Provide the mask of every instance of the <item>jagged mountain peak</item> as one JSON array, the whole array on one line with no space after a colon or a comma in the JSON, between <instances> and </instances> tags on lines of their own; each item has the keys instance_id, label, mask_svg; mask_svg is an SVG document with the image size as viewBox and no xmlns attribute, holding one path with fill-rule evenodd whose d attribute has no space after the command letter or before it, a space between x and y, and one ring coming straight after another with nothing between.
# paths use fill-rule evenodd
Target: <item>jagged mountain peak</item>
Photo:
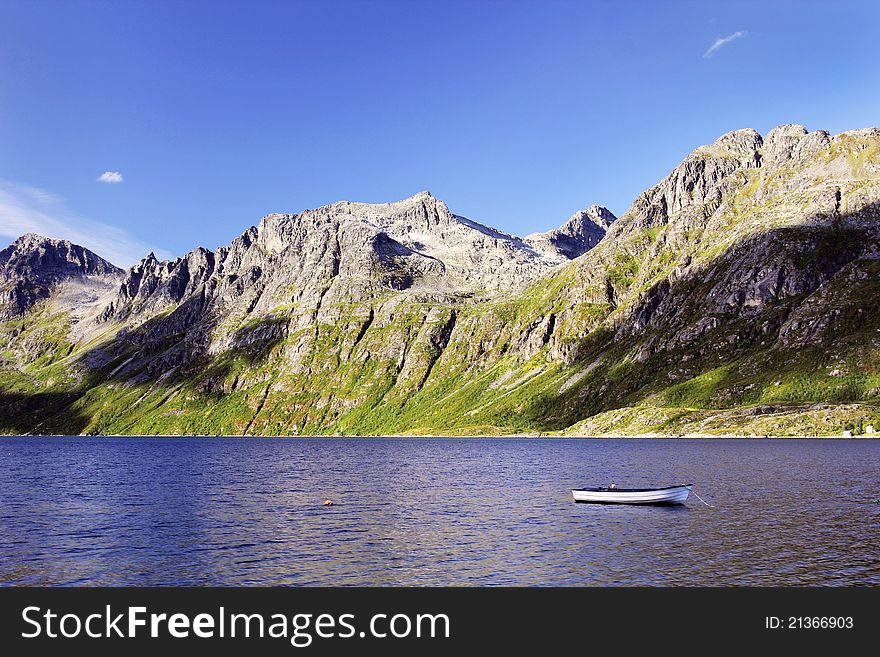
<instances>
[{"instance_id":1,"label":"jagged mountain peak","mask_svg":"<svg viewBox=\"0 0 880 657\"><path fill-rule=\"evenodd\" d=\"M405 222L417 217L429 220L433 225L454 222L461 218L451 213L445 202L434 197L426 190L406 198L390 202L376 203L342 200L312 209L307 209L297 213L272 213L264 216L256 227L248 230L257 232L252 236L247 232L241 237L255 237L262 240L268 235L287 230L290 225L301 225L305 230L328 222L343 223L365 223L383 229L396 227L401 220ZM275 247L282 246L276 242Z\"/></svg>"},{"instance_id":2,"label":"jagged mountain peak","mask_svg":"<svg viewBox=\"0 0 880 657\"><path fill-rule=\"evenodd\" d=\"M404 200L405 201L417 201L438 200L432 195L430 191L426 190L423 190L419 192Z\"/></svg>"},{"instance_id":3,"label":"jagged mountain peak","mask_svg":"<svg viewBox=\"0 0 880 657\"><path fill-rule=\"evenodd\" d=\"M575 213L561 226L559 230L566 230L577 231L582 230L590 224L594 224L607 229L617 218L612 212L605 207L595 204Z\"/></svg>"},{"instance_id":4,"label":"jagged mountain peak","mask_svg":"<svg viewBox=\"0 0 880 657\"><path fill-rule=\"evenodd\" d=\"M48 237L37 233L30 232L22 235L18 238L8 247L1 252L11 254L14 252L21 254L28 251L32 251L40 249L69 249L74 246L71 242L67 240Z\"/></svg>"},{"instance_id":5,"label":"jagged mountain peak","mask_svg":"<svg viewBox=\"0 0 880 657\"><path fill-rule=\"evenodd\" d=\"M735 141L754 141L752 140L762 141L762 137L756 129L750 127L746 127L729 131L719 136L715 141L715 143L725 143Z\"/></svg>"},{"instance_id":6,"label":"jagged mountain peak","mask_svg":"<svg viewBox=\"0 0 880 657\"><path fill-rule=\"evenodd\" d=\"M409 197L395 201L382 203L346 202L346 209L352 216L378 221L379 225L385 225L388 221L392 222L401 217L409 218L416 217L429 219L433 225L447 224L456 221L460 218L451 211L445 201L434 196L429 191L423 191Z\"/></svg>"},{"instance_id":7,"label":"jagged mountain peak","mask_svg":"<svg viewBox=\"0 0 880 657\"><path fill-rule=\"evenodd\" d=\"M763 273L771 268L768 262L800 239L805 254L811 252L821 231L856 230L867 244L879 233L877 192L880 174L877 158L880 151L880 130L860 130L831 137L826 130L810 131L798 124L788 124L772 129L763 140L752 128L726 133L710 145L697 148L662 181L639 196L622 218L612 226L610 239L578 264L585 286L603 289L596 281L596 272L603 272L637 252L644 254L644 263L632 263L628 274L609 284L608 298L617 306L622 300L620 280L642 290L655 278L661 262L675 278L704 267L719 267L720 259L742 257L730 279L737 282L718 294L719 300L713 308L717 313L761 306L770 294L770 280L782 281L798 290L811 275L820 280L827 272L800 274L807 265L781 260L773 274ZM854 244L847 258L858 252ZM767 280L747 280L753 275ZM829 270L838 265L825 263Z\"/></svg>"},{"instance_id":8,"label":"jagged mountain peak","mask_svg":"<svg viewBox=\"0 0 880 657\"><path fill-rule=\"evenodd\" d=\"M29 272L61 276L79 274L91 275L114 274L122 273L122 270L90 250L67 240L51 238L34 233L26 233L0 252L0 264L7 275Z\"/></svg>"},{"instance_id":9,"label":"jagged mountain peak","mask_svg":"<svg viewBox=\"0 0 880 657\"><path fill-rule=\"evenodd\" d=\"M616 218L608 209L596 204L574 214L559 229L522 238L452 212L444 201L425 190L406 198L391 202L377 203L356 202L344 200L294 214L276 213L266 215L255 228L249 229L239 240L257 239L266 248L279 253L287 247L285 235L295 228L303 230L317 230L329 224L368 226L379 230L408 247L432 257L439 257L433 251L440 249L447 257L451 251L460 251L465 245L476 250L499 247L506 250L519 251L525 259L550 258L553 264L572 257L572 249L582 253L592 247L601 236L595 234L595 228L607 229ZM536 248L535 242L556 235L564 235L578 242L565 249L558 249L551 245L547 248Z\"/></svg>"},{"instance_id":10,"label":"jagged mountain peak","mask_svg":"<svg viewBox=\"0 0 880 657\"><path fill-rule=\"evenodd\" d=\"M740 160L746 167L773 167L788 163L796 165L804 164L834 143L840 143L847 140L861 142L871 141L880 137L880 128L866 128L847 131L832 136L828 131L819 129L811 131L801 124L791 123L777 126L768 131L763 137L753 128L747 128L736 130L723 134L713 144L697 147L682 164L692 159L704 159L708 157L733 157Z\"/></svg>"},{"instance_id":11,"label":"jagged mountain peak","mask_svg":"<svg viewBox=\"0 0 880 657\"><path fill-rule=\"evenodd\" d=\"M27 245L42 243L70 243L65 240L60 240L41 235L36 233L29 232L22 235L13 242L14 245L20 248Z\"/></svg>"},{"instance_id":12,"label":"jagged mountain peak","mask_svg":"<svg viewBox=\"0 0 880 657\"><path fill-rule=\"evenodd\" d=\"M579 257L597 245L603 238L610 227L618 218L605 207L594 204L573 214L563 225L556 229L541 233L534 233L526 237L525 241L540 251L555 253L570 259Z\"/></svg>"},{"instance_id":13,"label":"jagged mountain peak","mask_svg":"<svg viewBox=\"0 0 880 657\"><path fill-rule=\"evenodd\" d=\"M766 135L765 141L770 142L783 138L800 138L810 133L804 125L791 123L792 124L785 124L774 127Z\"/></svg>"},{"instance_id":14,"label":"jagged mountain peak","mask_svg":"<svg viewBox=\"0 0 880 657\"><path fill-rule=\"evenodd\" d=\"M524 239L451 212L445 202L435 197L428 191L422 191L406 198L388 203L371 203L342 201L296 214L275 214L264 217L257 228L256 238L263 247L274 253L285 252L296 236L328 230L360 233L366 230L362 239L372 231L381 233L406 249L442 264L444 272L466 286L471 285L484 289L508 289L591 248L602 236L593 234L596 226L605 226L614 217L607 210L598 206L586 212L585 218L574 217L566 228L557 230L571 242L568 248L560 249L545 240L545 244L536 246L534 240ZM585 220L594 229L590 230L581 225Z\"/></svg>"},{"instance_id":15,"label":"jagged mountain peak","mask_svg":"<svg viewBox=\"0 0 880 657\"><path fill-rule=\"evenodd\" d=\"M795 124L785 124L774 128L767 133L761 150L762 160L762 165L772 167L791 161L795 163L802 163L812 158L821 151L827 148L830 143L830 136L827 131L821 130L810 132L803 125Z\"/></svg>"},{"instance_id":16,"label":"jagged mountain peak","mask_svg":"<svg viewBox=\"0 0 880 657\"><path fill-rule=\"evenodd\" d=\"M328 213L339 212L354 214L360 212L365 212L371 214L382 214L399 212L411 208L423 205L438 206L448 209L445 202L435 197L428 190L424 190L405 198L393 201L373 203L360 201L341 200L317 208L306 210L299 214L283 216L298 216L318 212Z\"/></svg>"},{"instance_id":17,"label":"jagged mountain peak","mask_svg":"<svg viewBox=\"0 0 880 657\"><path fill-rule=\"evenodd\" d=\"M194 299L189 308L199 308L198 313L241 316L260 315L290 304L329 319L331 305L361 300L391 289L431 295L463 295L505 293L520 288L597 244L615 217L605 207L593 206L572 217L564 226L537 240L523 239L452 213L445 203L424 190L403 200L378 204L341 201L295 214L269 214L227 246L212 252L201 248L173 261L159 262L151 253L128 271L117 298L99 316L124 321L133 316L146 317Z\"/></svg>"},{"instance_id":18,"label":"jagged mountain peak","mask_svg":"<svg viewBox=\"0 0 880 657\"><path fill-rule=\"evenodd\" d=\"M880 139L880 128L876 127L867 127L869 128L856 129L842 132L834 136L834 140L845 139L867 140L874 139Z\"/></svg>"},{"instance_id":19,"label":"jagged mountain peak","mask_svg":"<svg viewBox=\"0 0 880 657\"><path fill-rule=\"evenodd\" d=\"M88 249L65 240L54 239L33 233L26 233L0 252L0 317L7 318L21 315L38 302L48 298L57 285L72 279L98 278L118 280L124 271Z\"/></svg>"},{"instance_id":20,"label":"jagged mountain peak","mask_svg":"<svg viewBox=\"0 0 880 657\"><path fill-rule=\"evenodd\" d=\"M719 159L723 159L732 162L738 162L745 166L755 167L760 165L760 152L763 142L761 135L754 128L742 128L725 133L720 136L712 143L699 146L686 156L679 167Z\"/></svg>"},{"instance_id":21,"label":"jagged mountain peak","mask_svg":"<svg viewBox=\"0 0 880 657\"><path fill-rule=\"evenodd\" d=\"M743 128L726 133L720 136L714 143L715 148L723 149L725 154L732 155L743 161L754 164L758 161L758 152L764 141L759 133L754 128Z\"/></svg>"},{"instance_id":22,"label":"jagged mountain peak","mask_svg":"<svg viewBox=\"0 0 880 657\"><path fill-rule=\"evenodd\" d=\"M719 158L739 160L744 166L753 168L794 158L802 160L815 154L820 150L828 146L831 138L828 132L824 130L809 131L805 126L793 123L775 126L763 136L753 128L743 128L727 132L718 137L713 143L699 146L687 156L680 166L692 161Z\"/></svg>"},{"instance_id":23,"label":"jagged mountain peak","mask_svg":"<svg viewBox=\"0 0 880 657\"><path fill-rule=\"evenodd\" d=\"M853 165L871 170L875 166L865 155L845 158L831 147L835 144L866 153L875 147L880 130L865 129L832 136L825 130L809 131L800 124L785 124L772 129L763 137L751 127L724 133L712 143L696 148L659 183L638 196L630 208L609 230L614 238L625 233L660 227L674 221L679 232L702 229L711 215L725 202L731 202L735 191L751 181L754 186L757 180L779 175L779 183L796 190L797 186L790 179L793 168L808 168L814 179L836 177L847 178L864 176L867 171L850 171ZM799 179L805 185L810 181Z\"/></svg>"}]
</instances>

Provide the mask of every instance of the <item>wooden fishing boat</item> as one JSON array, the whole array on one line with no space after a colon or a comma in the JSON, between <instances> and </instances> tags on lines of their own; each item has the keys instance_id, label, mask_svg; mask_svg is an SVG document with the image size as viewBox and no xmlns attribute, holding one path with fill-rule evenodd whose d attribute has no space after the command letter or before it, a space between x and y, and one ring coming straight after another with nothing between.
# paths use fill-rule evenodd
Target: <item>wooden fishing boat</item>
<instances>
[{"instance_id":1,"label":"wooden fishing boat","mask_svg":"<svg viewBox=\"0 0 880 657\"><path fill-rule=\"evenodd\" d=\"M618 488L614 486L593 488L572 489L572 494L575 502L605 504L667 505L684 504L694 484L686 484L654 488L644 488L636 489Z\"/></svg>"}]
</instances>

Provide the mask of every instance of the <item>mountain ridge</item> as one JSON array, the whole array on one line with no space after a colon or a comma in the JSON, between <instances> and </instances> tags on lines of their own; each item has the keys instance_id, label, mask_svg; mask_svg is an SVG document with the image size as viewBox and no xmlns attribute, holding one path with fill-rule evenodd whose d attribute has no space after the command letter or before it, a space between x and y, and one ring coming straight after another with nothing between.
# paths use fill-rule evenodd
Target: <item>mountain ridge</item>
<instances>
[{"instance_id":1,"label":"mountain ridge","mask_svg":"<svg viewBox=\"0 0 880 657\"><path fill-rule=\"evenodd\" d=\"M387 205L340 202L293 215L269 214L226 247L211 251L200 248L170 262L147 256L124 273L108 272L117 291L103 291L73 314L52 294L33 303L31 327L2 329L8 357L0 372L0 413L7 430L134 433L309 434L568 432L667 435L686 433L834 434L853 423L877 420L880 377L874 366L880 355L880 260L880 130L872 128L831 135L789 123L762 136L752 129L734 130L695 150L656 185L642 193L619 219L598 205L576 214L558 229L519 238L459 216L426 191Z\"/></svg>"}]
</instances>

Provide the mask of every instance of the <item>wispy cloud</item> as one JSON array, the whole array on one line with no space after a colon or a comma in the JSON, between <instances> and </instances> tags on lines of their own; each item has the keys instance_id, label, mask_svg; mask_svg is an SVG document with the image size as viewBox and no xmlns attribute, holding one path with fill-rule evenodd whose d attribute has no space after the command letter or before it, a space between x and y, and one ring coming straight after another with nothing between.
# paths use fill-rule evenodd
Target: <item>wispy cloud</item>
<instances>
[{"instance_id":1,"label":"wispy cloud","mask_svg":"<svg viewBox=\"0 0 880 657\"><path fill-rule=\"evenodd\" d=\"M37 203L44 205L58 204L63 203L64 199L61 196L40 188L28 186L20 186L19 188L21 192ZM0 183L4 183L1 179Z\"/></svg>"},{"instance_id":2,"label":"wispy cloud","mask_svg":"<svg viewBox=\"0 0 880 657\"><path fill-rule=\"evenodd\" d=\"M746 37L748 33L745 31L737 31L725 37L718 37L703 55L703 58L710 58L720 49L726 45L736 40Z\"/></svg>"},{"instance_id":3,"label":"wispy cloud","mask_svg":"<svg viewBox=\"0 0 880 657\"><path fill-rule=\"evenodd\" d=\"M153 250L158 258L170 258L171 254L134 238L123 229L79 216L66 207L64 199L54 193L38 188L21 185L0 179L0 236L13 240L26 233L35 233L54 238L65 239L88 248L118 266L128 267Z\"/></svg>"},{"instance_id":4,"label":"wispy cloud","mask_svg":"<svg viewBox=\"0 0 880 657\"><path fill-rule=\"evenodd\" d=\"M119 183L123 183L123 177L121 173L116 171L104 171L97 179L98 182L113 184Z\"/></svg>"}]
</instances>

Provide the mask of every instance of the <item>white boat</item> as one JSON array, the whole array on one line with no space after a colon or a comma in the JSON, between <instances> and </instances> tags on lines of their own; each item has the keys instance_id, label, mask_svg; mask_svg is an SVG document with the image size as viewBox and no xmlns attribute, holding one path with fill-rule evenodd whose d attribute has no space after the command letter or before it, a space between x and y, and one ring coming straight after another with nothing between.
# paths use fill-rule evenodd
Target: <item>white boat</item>
<instances>
[{"instance_id":1,"label":"white boat","mask_svg":"<svg viewBox=\"0 0 880 657\"><path fill-rule=\"evenodd\" d=\"M655 488L631 489L612 487L572 489L572 494L575 502L606 504L668 505L683 504L685 503L694 484L687 484Z\"/></svg>"}]
</instances>

